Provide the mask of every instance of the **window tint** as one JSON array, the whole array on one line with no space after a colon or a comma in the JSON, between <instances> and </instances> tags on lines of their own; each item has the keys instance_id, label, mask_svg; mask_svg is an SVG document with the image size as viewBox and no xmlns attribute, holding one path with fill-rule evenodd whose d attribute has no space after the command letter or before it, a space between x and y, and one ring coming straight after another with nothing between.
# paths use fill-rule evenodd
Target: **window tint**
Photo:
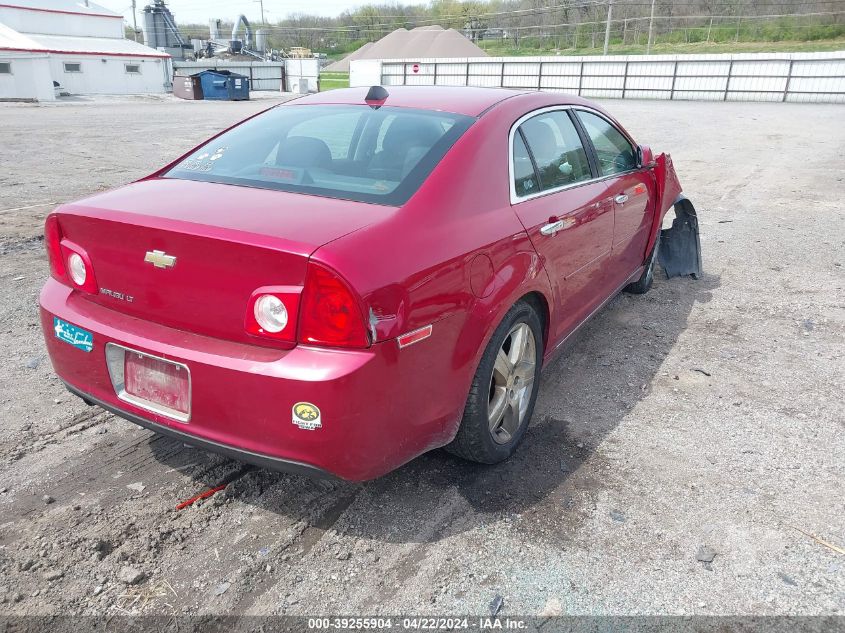
<instances>
[{"instance_id":1,"label":"window tint","mask_svg":"<svg viewBox=\"0 0 845 633\"><path fill-rule=\"evenodd\" d=\"M518 132L514 137L513 151L514 179L515 190L517 196L527 196L540 190L536 178L536 174L530 157L521 136Z\"/></svg>"},{"instance_id":2,"label":"window tint","mask_svg":"<svg viewBox=\"0 0 845 633\"><path fill-rule=\"evenodd\" d=\"M388 115L384 120L382 125L379 127L379 131L377 136L375 150L377 152L383 151L383 147L384 137L388 128L390 127L393 121L396 117L393 115Z\"/></svg>"},{"instance_id":3,"label":"window tint","mask_svg":"<svg viewBox=\"0 0 845 633\"><path fill-rule=\"evenodd\" d=\"M584 111L578 111L578 116L594 146L602 175L609 175L635 169L636 165L636 155L634 149L623 134L604 118Z\"/></svg>"},{"instance_id":4,"label":"window tint","mask_svg":"<svg viewBox=\"0 0 845 633\"><path fill-rule=\"evenodd\" d=\"M0 74L11 74L11 63L9 62L0 62Z\"/></svg>"},{"instance_id":5,"label":"window tint","mask_svg":"<svg viewBox=\"0 0 845 633\"><path fill-rule=\"evenodd\" d=\"M585 151L575 127L566 111L553 111L538 115L524 122L520 127L530 148L539 173L541 190L547 190L591 179L592 175Z\"/></svg>"},{"instance_id":6,"label":"window tint","mask_svg":"<svg viewBox=\"0 0 845 633\"><path fill-rule=\"evenodd\" d=\"M274 108L241 124L198 149L166 173L164 177L206 181L319 195L400 206L416 191L437 163L474 120L470 117L448 113L412 109L353 105L296 106L290 105Z\"/></svg>"},{"instance_id":7,"label":"window tint","mask_svg":"<svg viewBox=\"0 0 845 633\"><path fill-rule=\"evenodd\" d=\"M141 74L141 68L139 64L126 64L125 69L126 73L131 74Z\"/></svg>"},{"instance_id":8,"label":"window tint","mask_svg":"<svg viewBox=\"0 0 845 633\"><path fill-rule=\"evenodd\" d=\"M347 158L351 147L352 139L357 125L361 118L362 112L358 111L352 111L312 118L293 126L288 133L288 138L297 137L304 137L315 138L325 142L329 149L333 159L343 159Z\"/></svg>"},{"instance_id":9,"label":"window tint","mask_svg":"<svg viewBox=\"0 0 845 633\"><path fill-rule=\"evenodd\" d=\"M81 72L81 63L69 63L65 62L64 65L64 72Z\"/></svg>"}]
</instances>

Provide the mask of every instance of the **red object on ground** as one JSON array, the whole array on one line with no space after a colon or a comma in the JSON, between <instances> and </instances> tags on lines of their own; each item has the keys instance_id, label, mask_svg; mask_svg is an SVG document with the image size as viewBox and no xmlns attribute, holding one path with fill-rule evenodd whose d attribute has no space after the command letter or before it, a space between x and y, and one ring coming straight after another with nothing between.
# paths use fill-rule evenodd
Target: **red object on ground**
<instances>
[{"instance_id":1,"label":"red object on ground","mask_svg":"<svg viewBox=\"0 0 845 633\"><path fill-rule=\"evenodd\" d=\"M225 489L227 485L223 485L210 489L191 498L185 501L180 503L176 506L176 510L180 510L191 505L197 501L210 497L216 493Z\"/></svg>"}]
</instances>

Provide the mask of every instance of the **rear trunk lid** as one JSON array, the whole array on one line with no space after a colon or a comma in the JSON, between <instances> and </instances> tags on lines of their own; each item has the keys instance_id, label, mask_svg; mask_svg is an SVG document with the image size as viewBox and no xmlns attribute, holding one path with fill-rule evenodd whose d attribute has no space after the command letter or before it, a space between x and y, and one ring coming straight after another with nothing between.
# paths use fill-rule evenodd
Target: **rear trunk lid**
<instances>
[{"instance_id":1,"label":"rear trunk lid","mask_svg":"<svg viewBox=\"0 0 845 633\"><path fill-rule=\"evenodd\" d=\"M245 310L251 293L261 286L303 286L308 258L318 247L389 215L395 208L320 197L218 184L168 179L150 179L57 208L62 236L85 250L89 255L100 294L79 293L87 299L138 318L176 328L225 339L270 345L244 331Z\"/></svg>"}]
</instances>

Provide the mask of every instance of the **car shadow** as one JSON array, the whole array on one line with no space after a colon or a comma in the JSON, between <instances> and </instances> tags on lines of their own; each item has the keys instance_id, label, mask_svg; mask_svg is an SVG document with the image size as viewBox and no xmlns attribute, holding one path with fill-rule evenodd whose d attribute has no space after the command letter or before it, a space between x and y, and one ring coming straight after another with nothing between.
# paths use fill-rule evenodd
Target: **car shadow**
<instances>
[{"instance_id":1,"label":"car shadow","mask_svg":"<svg viewBox=\"0 0 845 633\"><path fill-rule=\"evenodd\" d=\"M363 484L322 481L254 468L228 486L227 493L242 502L308 524L307 530L321 532L331 528L359 537L397 543L428 543L507 517L535 514L546 526L539 532L559 535L575 531L606 481L601 474L614 468L612 462L600 448L622 421L649 414L637 407L659 379L670 380L661 369L664 360L678 343L696 304L708 302L720 283L719 276L705 274L700 280L658 278L652 291L643 296L620 294L576 334L557 359L545 368L531 426L517 452L506 462L491 466L467 462L436 449L383 477ZM165 464L187 461L183 451L173 451L169 441L150 444L154 456ZM197 487L216 485L221 468L184 473L197 480ZM234 472L242 466L225 459L220 463Z\"/></svg>"}]
</instances>

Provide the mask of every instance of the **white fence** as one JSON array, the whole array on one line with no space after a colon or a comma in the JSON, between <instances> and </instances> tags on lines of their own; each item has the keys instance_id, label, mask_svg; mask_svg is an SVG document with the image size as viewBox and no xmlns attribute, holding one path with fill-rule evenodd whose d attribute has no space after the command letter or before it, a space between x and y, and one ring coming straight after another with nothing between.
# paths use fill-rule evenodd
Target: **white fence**
<instances>
[{"instance_id":1,"label":"white fence","mask_svg":"<svg viewBox=\"0 0 845 633\"><path fill-rule=\"evenodd\" d=\"M196 61L173 61L174 71L186 74L193 74L206 70L226 70L244 75L250 78L250 89L254 91L281 91L306 92L318 90L319 59L289 59L277 62L265 61L228 61L210 58Z\"/></svg>"},{"instance_id":2,"label":"white fence","mask_svg":"<svg viewBox=\"0 0 845 633\"><path fill-rule=\"evenodd\" d=\"M829 53L764 53L758 54L547 57L478 58L458 59L359 60L351 62L350 85L428 85L500 87L568 92L586 97L613 98L740 101L769 101L845 103L845 51Z\"/></svg>"}]
</instances>

